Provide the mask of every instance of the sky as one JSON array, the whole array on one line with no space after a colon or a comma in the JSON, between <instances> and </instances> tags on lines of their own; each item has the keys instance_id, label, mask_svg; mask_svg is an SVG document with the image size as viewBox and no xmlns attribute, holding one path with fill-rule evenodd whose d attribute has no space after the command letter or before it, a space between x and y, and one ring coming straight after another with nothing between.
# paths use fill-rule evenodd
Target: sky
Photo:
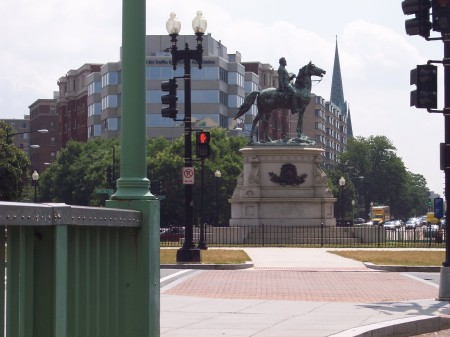
<instances>
[{"instance_id":1,"label":"sky","mask_svg":"<svg viewBox=\"0 0 450 337\"><path fill-rule=\"evenodd\" d=\"M277 69L279 57L286 57L288 71L296 74L301 67L311 61L328 72L322 81L313 85L312 92L329 100L336 41L338 45L345 101L349 102L354 135L364 137L384 135L392 142L408 171L425 176L429 189L443 196L444 174L439 168L439 143L444 142L444 119L441 113L429 113L424 109L410 108L410 70L430 60L443 60L443 41L427 41L418 36L407 36L403 23L410 18L403 14L400 0L313 0L288 0L280 3L264 0L201 0L195 1L147 0L146 31L148 35L166 35L165 23L171 12L175 12L182 25L180 34L192 34L191 22L198 9L208 21L207 33L227 47L229 53L240 52L243 62L257 61L270 64ZM102 63L119 61L119 49L121 45L121 16L122 2L118 0L82 0L63 2L56 0L1 0L0 6L0 118L22 118L29 113L28 107L38 99L53 97L53 92L58 90L57 81L72 69L77 69L86 63ZM443 109L443 68L438 65L438 108Z\"/></svg>"}]
</instances>

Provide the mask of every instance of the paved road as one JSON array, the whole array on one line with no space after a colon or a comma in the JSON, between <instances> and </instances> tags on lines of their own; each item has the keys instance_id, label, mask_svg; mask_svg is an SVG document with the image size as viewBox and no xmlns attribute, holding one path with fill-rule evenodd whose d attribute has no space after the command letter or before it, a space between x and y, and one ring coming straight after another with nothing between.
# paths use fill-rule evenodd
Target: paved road
<instances>
[{"instance_id":1,"label":"paved road","mask_svg":"<svg viewBox=\"0 0 450 337\"><path fill-rule=\"evenodd\" d=\"M428 319L433 316L449 314L448 303L436 301L439 279L432 273L397 273L377 271L366 268L362 263L327 253L331 249L285 248L245 248L255 265L253 269L239 270L217 270L187 271L183 274L175 274L179 271L166 271L164 285L161 289L161 336L174 337L182 335L211 336L249 336L258 337L281 336L330 336L354 328L361 328L374 323L391 324L398 319L407 319L413 322L418 319Z\"/></svg>"}]
</instances>

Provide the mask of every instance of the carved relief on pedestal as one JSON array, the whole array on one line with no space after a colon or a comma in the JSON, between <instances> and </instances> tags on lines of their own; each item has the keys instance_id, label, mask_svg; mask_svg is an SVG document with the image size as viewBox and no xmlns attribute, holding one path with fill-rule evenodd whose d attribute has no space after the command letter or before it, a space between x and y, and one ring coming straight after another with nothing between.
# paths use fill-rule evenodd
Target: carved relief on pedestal
<instances>
[{"instance_id":1,"label":"carved relief on pedestal","mask_svg":"<svg viewBox=\"0 0 450 337\"><path fill-rule=\"evenodd\" d=\"M315 157L314 158L314 181L316 186L327 186L327 177L324 171L322 170L320 166L323 160L321 156L317 156Z\"/></svg>"},{"instance_id":2,"label":"carved relief on pedestal","mask_svg":"<svg viewBox=\"0 0 450 337\"><path fill-rule=\"evenodd\" d=\"M251 164L251 168L250 172L248 176L248 185L259 185L260 183L260 162L258 157L251 157L250 160Z\"/></svg>"}]
</instances>

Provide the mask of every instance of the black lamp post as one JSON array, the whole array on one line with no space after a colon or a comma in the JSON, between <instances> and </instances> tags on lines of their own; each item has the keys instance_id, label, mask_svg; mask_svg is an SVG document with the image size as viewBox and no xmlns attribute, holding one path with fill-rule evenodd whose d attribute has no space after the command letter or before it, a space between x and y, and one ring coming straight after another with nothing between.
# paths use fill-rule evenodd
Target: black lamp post
<instances>
[{"instance_id":1,"label":"black lamp post","mask_svg":"<svg viewBox=\"0 0 450 337\"><path fill-rule=\"evenodd\" d=\"M339 183L341 194L341 208L340 221L341 225L343 225L344 211L344 187L346 182L343 176L339 179Z\"/></svg>"},{"instance_id":2,"label":"black lamp post","mask_svg":"<svg viewBox=\"0 0 450 337\"><path fill-rule=\"evenodd\" d=\"M196 16L192 22L192 26L197 39L197 44L196 49L190 50L187 42L184 49L178 51L177 44L177 37L181 28L181 23L176 17L176 13L171 13L169 18L166 23L166 28L171 38L171 49L173 70L176 70L177 64L181 59L184 63L184 73L185 115L184 119L185 137L185 167L192 167L192 149L191 136L192 132L191 121L191 60L195 60L200 70L202 67L202 62L203 50L202 46L203 36L207 26L207 21L202 16L202 12L198 11ZM200 250L196 248L193 239L193 213L192 209L193 205L193 184L185 184L185 240L183 245L177 252L176 262L201 262Z\"/></svg>"},{"instance_id":3,"label":"black lamp post","mask_svg":"<svg viewBox=\"0 0 450 337\"><path fill-rule=\"evenodd\" d=\"M216 183L216 226L219 226L220 224L220 216L219 208L220 210L219 195L219 188L220 184L221 172L218 170L216 170L214 174Z\"/></svg>"},{"instance_id":4,"label":"black lamp post","mask_svg":"<svg viewBox=\"0 0 450 337\"><path fill-rule=\"evenodd\" d=\"M37 201L37 188L39 177L39 175L37 171L35 169L34 172L32 174L32 186L34 186L34 203L38 202Z\"/></svg>"}]
</instances>

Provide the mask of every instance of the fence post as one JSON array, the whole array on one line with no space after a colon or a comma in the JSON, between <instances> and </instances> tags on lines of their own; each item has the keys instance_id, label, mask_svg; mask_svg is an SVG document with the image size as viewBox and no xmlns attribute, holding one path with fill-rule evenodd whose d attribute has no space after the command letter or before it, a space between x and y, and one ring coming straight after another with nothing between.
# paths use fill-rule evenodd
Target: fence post
<instances>
[{"instance_id":1,"label":"fence post","mask_svg":"<svg viewBox=\"0 0 450 337\"><path fill-rule=\"evenodd\" d=\"M323 231L324 233L324 224L325 223L321 222L321 231L320 244L322 248L324 244Z\"/></svg>"},{"instance_id":2,"label":"fence post","mask_svg":"<svg viewBox=\"0 0 450 337\"><path fill-rule=\"evenodd\" d=\"M265 245L265 228L264 224L261 224L261 231L262 235L261 240L262 238L261 242L263 248Z\"/></svg>"}]
</instances>

